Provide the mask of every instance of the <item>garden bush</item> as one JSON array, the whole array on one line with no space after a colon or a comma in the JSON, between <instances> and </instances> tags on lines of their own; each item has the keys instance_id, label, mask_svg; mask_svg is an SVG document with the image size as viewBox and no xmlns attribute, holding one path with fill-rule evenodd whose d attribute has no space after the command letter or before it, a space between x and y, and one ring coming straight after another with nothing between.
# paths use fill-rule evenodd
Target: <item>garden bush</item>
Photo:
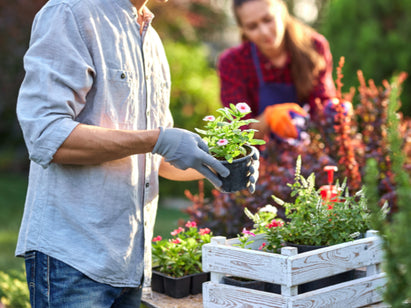
<instances>
[{"instance_id":1,"label":"garden bush","mask_svg":"<svg viewBox=\"0 0 411 308\"><path fill-rule=\"evenodd\" d=\"M263 151L260 161L260 174L255 193L251 194L246 190L230 194L225 194L213 189L212 196L206 196L202 191L202 183L198 194L186 191L186 195L193 203L186 211L200 226L212 228L214 234L224 234L228 236L235 236L243 226L250 223L243 213L245 205L253 213L267 204L272 204L271 195L275 195L287 202L291 202L290 197L290 190L287 184L293 181L294 168L297 157L301 156L304 163L301 173L304 177L315 172L318 185L327 185L327 177L322 168L327 165L336 165L340 171L335 176L341 184L346 177L348 186L351 191L358 191L363 184L366 162L369 158L374 158L378 163L377 177L378 199L379 206L387 201L392 213L397 211L397 192L393 168L389 155L389 143L387 131L389 125L388 110L389 96L392 90L392 85L385 80L382 86L376 86L371 79L367 84L360 70L358 74L359 85L357 98L360 102L354 109L353 117L347 123L342 115L343 111L337 104L335 121L329 121L325 117L320 117L315 121L311 121L308 130L310 137L310 142L296 142L292 144L270 140ZM396 116L400 117L401 121L398 131L402 141L400 148L406 155L402 168L406 173L411 173L411 127L410 120L402 117L401 113L395 112ZM344 62L340 60L340 66L336 83L338 90L340 102L344 99L352 100L355 92L342 93L342 73L341 68ZM284 209L278 206L278 216L284 219ZM405 81L405 74L401 74L398 87Z\"/></svg>"}]
</instances>

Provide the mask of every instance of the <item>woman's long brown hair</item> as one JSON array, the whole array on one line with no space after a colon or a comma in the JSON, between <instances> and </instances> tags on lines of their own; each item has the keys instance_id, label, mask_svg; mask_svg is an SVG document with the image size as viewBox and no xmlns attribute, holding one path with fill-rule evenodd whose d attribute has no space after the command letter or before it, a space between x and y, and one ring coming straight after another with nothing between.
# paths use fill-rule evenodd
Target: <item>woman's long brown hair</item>
<instances>
[{"instance_id":1,"label":"woman's long brown hair","mask_svg":"<svg viewBox=\"0 0 411 308\"><path fill-rule=\"evenodd\" d=\"M316 79L321 70L324 70L326 65L324 58L318 54L313 43L311 33L315 30L301 22L289 14L286 4L281 0L262 0L271 3L275 1L281 4L283 12L282 16L285 27L285 35L284 37L286 50L291 54L291 72L296 89L298 98L302 102L307 100L316 82ZM239 25L241 25L237 14L237 8L241 6L243 3L256 0L233 0L233 11ZM246 39L243 34L243 40Z\"/></svg>"}]
</instances>

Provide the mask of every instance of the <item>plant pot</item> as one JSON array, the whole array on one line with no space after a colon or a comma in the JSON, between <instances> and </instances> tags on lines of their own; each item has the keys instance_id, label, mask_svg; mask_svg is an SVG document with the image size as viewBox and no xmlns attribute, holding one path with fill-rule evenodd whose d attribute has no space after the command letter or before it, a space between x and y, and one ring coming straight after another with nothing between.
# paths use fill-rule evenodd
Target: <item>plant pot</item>
<instances>
[{"instance_id":1,"label":"plant pot","mask_svg":"<svg viewBox=\"0 0 411 308\"><path fill-rule=\"evenodd\" d=\"M152 271L151 288L154 291L160 293L164 293L164 277L165 275L153 269Z\"/></svg>"},{"instance_id":2,"label":"plant pot","mask_svg":"<svg viewBox=\"0 0 411 308\"><path fill-rule=\"evenodd\" d=\"M190 292L193 296L194 295L202 293L202 284L210 280L210 273L208 272L200 272L202 273L198 273L190 275L191 277L191 283Z\"/></svg>"},{"instance_id":3,"label":"plant pot","mask_svg":"<svg viewBox=\"0 0 411 308\"><path fill-rule=\"evenodd\" d=\"M258 151L255 147L251 146L244 146L247 151L247 156L235 159L230 163L226 161L222 161L222 164L230 170L229 176L225 178L220 176L219 177L223 184L222 185L221 190L226 193L239 191L247 188L247 185L249 181L249 167L252 162L252 157L256 151Z\"/></svg>"},{"instance_id":4,"label":"plant pot","mask_svg":"<svg viewBox=\"0 0 411 308\"><path fill-rule=\"evenodd\" d=\"M325 287L348 281L353 280L356 275L356 270L352 270L335 275L327 277L300 285L298 287L298 292L299 294L311 291ZM298 251L298 253L302 253L322 248L328 246L319 246L305 245L299 244L287 243L287 246L296 247Z\"/></svg>"},{"instance_id":5,"label":"plant pot","mask_svg":"<svg viewBox=\"0 0 411 308\"><path fill-rule=\"evenodd\" d=\"M246 288L263 291L265 290L265 282L261 281L245 279L232 276L223 276L223 281L225 284L234 286Z\"/></svg>"},{"instance_id":6,"label":"plant pot","mask_svg":"<svg viewBox=\"0 0 411 308\"><path fill-rule=\"evenodd\" d=\"M191 279L191 275L175 278L154 270L152 272L152 290L161 293L163 293L171 297L176 298L182 298L190 295ZM153 286L153 276L157 284L156 286ZM161 279L163 288L161 292Z\"/></svg>"}]
</instances>

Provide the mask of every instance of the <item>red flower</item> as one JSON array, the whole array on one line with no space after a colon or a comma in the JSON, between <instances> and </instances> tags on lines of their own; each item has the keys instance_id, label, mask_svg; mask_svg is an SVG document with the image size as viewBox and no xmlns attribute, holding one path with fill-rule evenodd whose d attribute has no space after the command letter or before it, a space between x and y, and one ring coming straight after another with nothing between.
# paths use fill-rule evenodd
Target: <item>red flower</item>
<instances>
[{"instance_id":1,"label":"red flower","mask_svg":"<svg viewBox=\"0 0 411 308\"><path fill-rule=\"evenodd\" d=\"M197 226L196 222L192 221L194 222L188 221L185 226L188 228L194 227L198 227Z\"/></svg>"},{"instance_id":2,"label":"red flower","mask_svg":"<svg viewBox=\"0 0 411 308\"><path fill-rule=\"evenodd\" d=\"M180 227L179 228L174 230L174 231L170 233L173 237L174 236L182 232L184 232L184 228Z\"/></svg>"},{"instance_id":3,"label":"red flower","mask_svg":"<svg viewBox=\"0 0 411 308\"><path fill-rule=\"evenodd\" d=\"M208 228L202 228L199 230L199 234L202 235L208 234L212 231Z\"/></svg>"},{"instance_id":4,"label":"red flower","mask_svg":"<svg viewBox=\"0 0 411 308\"><path fill-rule=\"evenodd\" d=\"M261 250L266 246L266 244L264 241L262 244L258 249Z\"/></svg>"},{"instance_id":5,"label":"red flower","mask_svg":"<svg viewBox=\"0 0 411 308\"><path fill-rule=\"evenodd\" d=\"M176 238L176 239L171 240L171 243L176 244L180 244L181 243L181 239L180 238Z\"/></svg>"},{"instance_id":6,"label":"red flower","mask_svg":"<svg viewBox=\"0 0 411 308\"><path fill-rule=\"evenodd\" d=\"M157 242L162 240L162 237L160 236L158 236L152 239L153 242Z\"/></svg>"},{"instance_id":7,"label":"red flower","mask_svg":"<svg viewBox=\"0 0 411 308\"><path fill-rule=\"evenodd\" d=\"M271 223L266 226L267 228L280 227L284 225L284 222L279 220L275 220L275 219L271 221Z\"/></svg>"}]
</instances>

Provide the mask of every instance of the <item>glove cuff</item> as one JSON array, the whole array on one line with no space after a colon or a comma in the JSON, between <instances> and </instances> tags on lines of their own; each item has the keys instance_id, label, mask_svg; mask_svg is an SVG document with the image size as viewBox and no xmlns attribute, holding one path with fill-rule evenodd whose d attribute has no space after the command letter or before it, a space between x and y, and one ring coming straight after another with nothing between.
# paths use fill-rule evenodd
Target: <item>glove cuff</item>
<instances>
[{"instance_id":1,"label":"glove cuff","mask_svg":"<svg viewBox=\"0 0 411 308\"><path fill-rule=\"evenodd\" d=\"M160 146L161 143L164 135L164 128L161 126L159 127L160 131L159 136L155 145L152 151L152 154L157 154L159 150Z\"/></svg>"}]
</instances>

